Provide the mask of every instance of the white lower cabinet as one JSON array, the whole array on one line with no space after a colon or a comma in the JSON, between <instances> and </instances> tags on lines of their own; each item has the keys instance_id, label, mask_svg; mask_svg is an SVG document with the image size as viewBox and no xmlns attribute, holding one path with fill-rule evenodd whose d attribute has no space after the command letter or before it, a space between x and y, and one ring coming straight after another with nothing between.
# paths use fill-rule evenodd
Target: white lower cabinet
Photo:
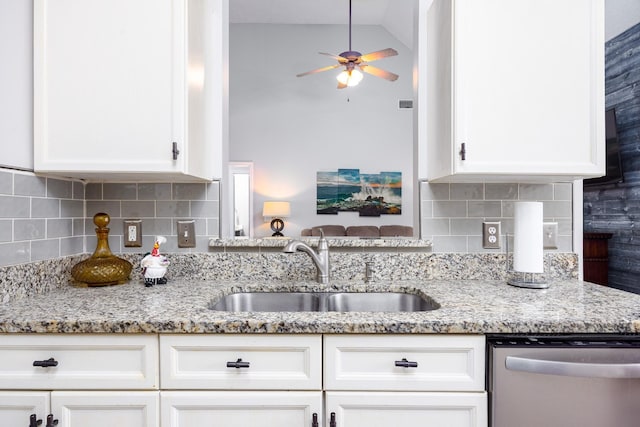
<instances>
[{"instance_id":1,"label":"white lower cabinet","mask_svg":"<svg viewBox=\"0 0 640 427\"><path fill-rule=\"evenodd\" d=\"M420 427L428 425L455 427L487 427L487 400L484 388L484 337L475 335L239 335L160 335L161 412L162 426L179 427L205 425L227 427L259 425L269 427L385 427L389 426Z\"/></svg>"},{"instance_id":2,"label":"white lower cabinet","mask_svg":"<svg viewBox=\"0 0 640 427\"><path fill-rule=\"evenodd\" d=\"M158 339L156 335L10 335L3 335L0 345L0 426L33 427L88 427L159 427L158 354Z\"/></svg>"},{"instance_id":3,"label":"white lower cabinet","mask_svg":"<svg viewBox=\"0 0 640 427\"><path fill-rule=\"evenodd\" d=\"M486 408L486 397L483 393L417 392L335 392L327 391L325 395L325 417L329 423L333 421L337 427L387 427L391 426L414 427L432 426L451 427L474 427L487 425Z\"/></svg>"},{"instance_id":4,"label":"white lower cabinet","mask_svg":"<svg viewBox=\"0 0 640 427\"><path fill-rule=\"evenodd\" d=\"M40 420L43 427L47 425L42 421L51 413L50 406L50 392L45 392L0 391L0 425L7 426L26 426L33 427L38 425L36 420ZM31 417L37 424L30 423Z\"/></svg>"},{"instance_id":5,"label":"white lower cabinet","mask_svg":"<svg viewBox=\"0 0 640 427\"><path fill-rule=\"evenodd\" d=\"M161 405L162 427L187 427L204 425L218 427L244 427L249 426L282 427L310 427L316 423L317 427L322 426L323 397L322 392L322 335L254 335L239 334L235 335L160 335Z\"/></svg>"},{"instance_id":6,"label":"white lower cabinet","mask_svg":"<svg viewBox=\"0 0 640 427\"><path fill-rule=\"evenodd\" d=\"M385 427L389 426L418 427L426 426L471 427L487 426L487 396L484 390L485 368L484 364L485 342L483 336L457 335L400 335L396 336L366 335L329 335L324 337L324 368L325 418L330 427Z\"/></svg>"},{"instance_id":7,"label":"white lower cabinet","mask_svg":"<svg viewBox=\"0 0 640 427\"><path fill-rule=\"evenodd\" d=\"M159 427L159 393L155 391L110 391L106 392L90 391L49 392L45 391L34 392L12 391L2 391L0 395L0 425L5 426L28 427L53 427L54 425L68 427L114 427Z\"/></svg>"},{"instance_id":8,"label":"white lower cabinet","mask_svg":"<svg viewBox=\"0 0 640 427\"><path fill-rule=\"evenodd\" d=\"M452 427L487 427L487 399L485 390L484 337L477 335L342 335L299 334L117 335L71 335L6 334L0 341L0 426L23 427L194 427L198 426L231 427L261 426L268 427L422 427L428 425Z\"/></svg>"},{"instance_id":9,"label":"white lower cabinet","mask_svg":"<svg viewBox=\"0 0 640 427\"><path fill-rule=\"evenodd\" d=\"M311 427L315 420L318 426L322 426L322 391L316 391L201 391L161 391L162 427L189 427L200 426L223 427L246 427L251 426L274 427Z\"/></svg>"}]
</instances>

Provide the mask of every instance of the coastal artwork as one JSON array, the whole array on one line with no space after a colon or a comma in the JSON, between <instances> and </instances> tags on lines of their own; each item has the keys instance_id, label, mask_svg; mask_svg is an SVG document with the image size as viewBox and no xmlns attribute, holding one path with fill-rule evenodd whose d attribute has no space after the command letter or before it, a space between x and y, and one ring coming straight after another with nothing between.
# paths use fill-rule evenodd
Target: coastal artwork
<instances>
[{"instance_id":1,"label":"coastal artwork","mask_svg":"<svg viewBox=\"0 0 640 427\"><path fill-rule=\"evenodd\" d=\"M359 169L339 169L335 171L317 171L317 214L336 214L340 212L359 212L359 216L378 216L386 214L402 214L402 172L382 172L375 174L362 174Z\"/></svg>"}]
</instances>

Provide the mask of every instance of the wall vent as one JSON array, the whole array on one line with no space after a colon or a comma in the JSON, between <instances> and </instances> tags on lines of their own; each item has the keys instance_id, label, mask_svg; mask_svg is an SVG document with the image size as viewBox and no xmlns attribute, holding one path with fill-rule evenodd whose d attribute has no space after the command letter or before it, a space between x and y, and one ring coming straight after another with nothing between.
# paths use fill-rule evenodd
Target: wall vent
<instances>
[{"instance_id":1,"label":"wall vent","mask_svg":"<svg viewBox=\"0 0 640 427\"><path fill-rule=\"evenodd\" d=\"M398 105L400 109L409 109L413 108L413 100L399 100Z\"/></svg>"}]
</instances>

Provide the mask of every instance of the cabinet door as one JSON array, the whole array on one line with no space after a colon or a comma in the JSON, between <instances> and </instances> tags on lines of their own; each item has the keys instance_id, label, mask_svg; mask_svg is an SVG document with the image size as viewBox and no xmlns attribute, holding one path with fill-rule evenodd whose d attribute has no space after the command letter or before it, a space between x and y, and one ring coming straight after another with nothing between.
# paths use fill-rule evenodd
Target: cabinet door
<instances>
[{"instance_id":1,"label":"cabinet door","mask_svg":"<svg viewBox=\"0 0 640 427\"><path fill-rule=\"evenodd\" d=\"M191 335L160 335L162 389L233 389L256 390L320 390L322 386L322 337L318 335L253 335L238 334L234 335ZM239 360L243 365L236 365Z\"/></svg>"},{"instance_id":2,"label":"cabinet door","mask_svg":"<svg viewBox=\"0 0 640 427\"><path fill-rule=\"evenodd\" d=\"M0 66L0 120L0 148L2 155L0 161L0 165L29 170L33 170L33 88L32 84L33 60L33 4L30 0L16 2L0 2L0 32L2 36L0 47L2 54L2 66Z\"/></svg>"},{"instance_id":3,"label":"cabinet door","mask_svg":"<svg viewBox=\"0 0 640 427\"><path fill-rule=\"evenodd\" d=\"M364 335L329 335L324 337L324 387L328 390L375 390L418 391L484 391L484 367L485 341L483 336L475 335L408 335L386 336Z\"/></svg>"},{"instance_id":4,"label":"cabinet door","mask_svg":"<svg viewBox=\"0 0 640 427\"><path fill-rule=\"evenodd\" d=\"M27 335L11 334L3 337L0 343L0 388L7 389L46 390L111 389L158 389L158 340L156 335L67 335L61 334L43 335L33 334Z\"/></svg>"},{"instance_id":5,"label":"cabinet door","mask_svg":"<svg viewBox=\"0 0 640 427\"><path fill-rule=\"evenodd\" d=\"M321 391L313 392L277 392L273 391L261 392L236 391L232 392L200 391L161 392L162 419L163 427L186 427L199 426L222 427L245 427L249 426L278 427L311 427L315 413L317 415L318 425L322 427L322 395Z\"/></svg>"},{"instance_id":6,"label":"cabinet door","mask_svg":"<svg viewBox=\"0 0 640 427\"><path fill-rule=\"evenodd\" d=\"M112 170L169 171L178 168L180 162L172 160L171 143L181 137L183 124L180 112L182 68L178 66L183 55L184 2L177 0L118 0L105 2L100 0L36 0L35 5L35 116L36 170Z\"/></svg>"},{"instance_id":7,"label":"cabinet door","mask_svg":"<svg viewBox=\"0 0 640 427\"><path fill-rule=\"evenodd\" d=\"M439 34L441 46L433 46L442 56L429 52L433 68L439 68L440 81L432 81L434 99L429 112L430 136L429 178L456 181L491 179L515 179L538 176L541 180L568 179L572 177L604 175L604 1L597 0L436 0L430 25L449 27L450 34L448 39ZM438 122L441 118L448 113L451 119ZM439 82L448 90L438 87Z\"/></svg>"},{"instance_id":8,"label":"cabinet door","mask_svg":"<svg viewBox=\"0 0 640 427\"><path fill-rule=\"evenodd\" d=\"M158 180L210 180L221 175L222 140L225 127L224 63L227 13L225 7L227 0L35 0L34 7L34 161L36 171L64 173L69 176L91 179Z\"/></svg>"},{"instance_id":9,"label":"cabinet door","mask_svg":"<svg viewBox=\"0 0 640 427\"><path fill-rule=\"evenodd\" d=\"M131 391L93 392L51 392L51 406L54 417L59 420L58 427L111 427L115 426L122 427L159 427L159 399L158 392L135 392Z\"/></svg>"},{"instance_id":10,"label":"cabinet door","mask_svg":"<svg viewBox=\"0 0 640 427\"><path fill-rule=\"evenodd\" d=\"M458 427L487 427L486 393L455 393L389 392L326 392L325 416L329 423L334 412L337 427L386 427L391 426L414 427L435 426Z\"/></svg>"},{"instance_id":11,"label":"cabinet door","mask_svg":"<svg viewBox=\"0 0 640 427\"><path fill-rule=\"evenodd\" d=\"M27 427L30 423L30 415L35 414L37 420L43 420L42 426L45 425L46 416L50 413L49 400L49 392L23 392L11 391L9 392L0 392L0 426L6 426Z\"/></svg>"}]
</instances>

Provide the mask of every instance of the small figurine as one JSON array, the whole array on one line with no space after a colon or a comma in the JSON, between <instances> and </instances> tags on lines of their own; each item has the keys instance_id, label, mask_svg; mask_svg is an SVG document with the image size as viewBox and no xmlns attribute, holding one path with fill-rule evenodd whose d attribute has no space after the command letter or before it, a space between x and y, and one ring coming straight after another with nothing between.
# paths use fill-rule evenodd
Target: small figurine
<instances>
[{"instance_id":1,"label":"small figurine","mask_svg":"<svg viewBox=\"0 0 640 427\"><path fill-rule=\"evenodd\" d=\"M165 256L161 255L159 249L161 244L166 243L166 238L163 236L157 236L152 251L143 258L141 262L141 266L143 270L144 281L146 288L158 284L166 284L167 280L164 276L166 273L169 262Z\"/></svg>"}]
</instances>

